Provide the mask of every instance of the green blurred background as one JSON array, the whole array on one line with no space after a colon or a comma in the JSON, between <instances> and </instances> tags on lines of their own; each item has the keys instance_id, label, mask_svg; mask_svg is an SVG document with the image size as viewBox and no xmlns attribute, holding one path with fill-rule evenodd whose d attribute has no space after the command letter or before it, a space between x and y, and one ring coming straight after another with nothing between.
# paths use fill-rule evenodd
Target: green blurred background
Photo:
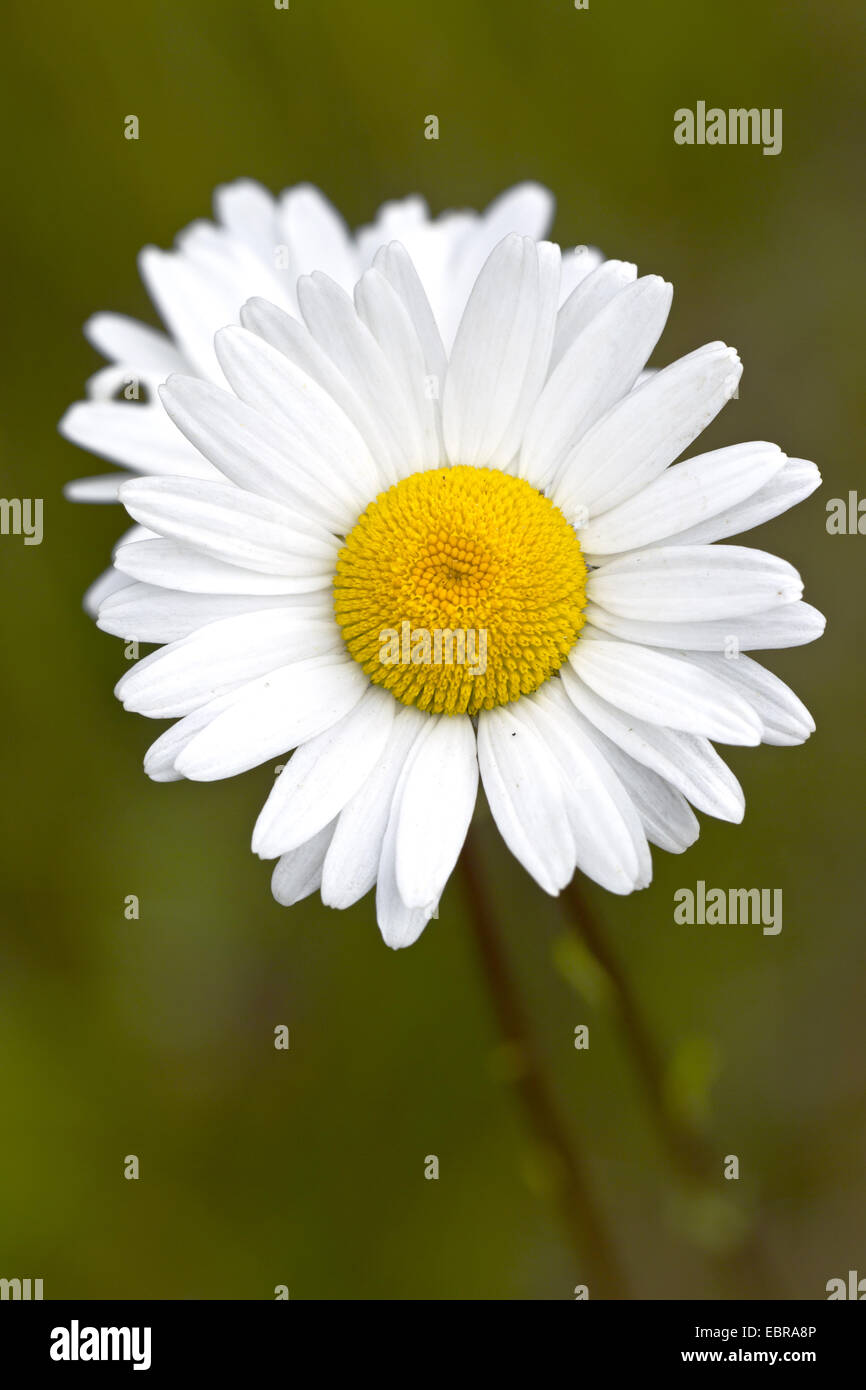
<instances>
[{"instance_id":1,"label":"green blurred background","mask_svg":"<svg viewBox=\"0 0 866 1390\"><path fill-rule=\"evenodd\" d=\"M99 362L79 333L91 311L110 308L155 321L135 269L136 252L209 211L213 185L246 174L276 190L304 179L320 184L354 225L368 220L381 200L419 190L434 209L483 204L517 179L538 178L557 193L556 239L589 243L674 281L675 303L658 362L720 337L739 347L746 368L739 395L705 437L707 447L762 437L822 466L825 488L795 511L747 539L794 561L830 622L824 641L768 659L813 709L819 731L804 748L732 751L748 800L742 828L705 821L700 841L681 859L657 852L652 888L626 901L587 890L645 1010L665 1065L668 1097L718 1154L717 1177L706 1189L683 1186L660 1143L612 1002L568 932L560 906L537 890L484 826L481 849L501 930L561 1112L584 1152L598 1205L640 1298L714 1297L753 1291L725 1257L758 1232L777 1297L823 1298L827 1279L866 1266L864 1104L862 538L826 534L824 502L861 485L863 289L858 150L864 12L859 4L596 0L579 13L568 0L445 0L409 7L386 0L293 0L285 12L266 0L71 6L10 0L2 100L8 206L2 231L7 359L2 384L3 494L45 497L44 544L3 536L3 925L0 940L0 1276L43 1277L46 1297L270 1298L281 1283L298 1299L561 1299L593 1271L566 1238L551 1190L554 1177L532 1139L509 1078L458 881L417 947L393 954L380 941L370 900L341 915L309 902L281 910L247 845L273 769L217 785L151 785L139 766L154 727L122 711L110 692L124 665L121 643L96 631L79 602L121 528L117 509L74 508L60 498L64 479L103 469L57 436L55 423ZM697 103L784 108L783 152L674 145L673 111ZM785 928L674 926L673 891L702 877L709 885L783 887ZM722 1181L722 1157L740 1156L740 1182ZM124 920L124 896L140 894L141 920ZM291 1051L273 1049L277 1023L291 1027ZM590 1025L590 1051L573 1049L576 1024ZM140 116L140 141L122 138L126 114ZM440 1181L423 1179L425 1155L439 1155ZM141 1179L124 1181L123 1159L138 1154ZM423 139L428 113L440 117L439 142Z\"/></svg>"}]
</instances>

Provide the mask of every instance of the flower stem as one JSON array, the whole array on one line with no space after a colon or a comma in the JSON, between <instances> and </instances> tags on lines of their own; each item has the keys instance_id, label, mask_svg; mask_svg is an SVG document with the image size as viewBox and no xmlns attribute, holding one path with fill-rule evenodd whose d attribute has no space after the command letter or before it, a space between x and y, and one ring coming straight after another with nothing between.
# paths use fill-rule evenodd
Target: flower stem
<instances>
[{"instance_id":1,"label":"flower stem","mask_svg":"<svg viewBox=\"0 0 866 1390\"><path fill-rule=\"evenodd\" d=\"M713 1157L701 1136L685 1126L671 1110L666 1100L663 1063L650 1027L620 961L607 941L575 875L559 899L568 916L569 923L602 970L612 989L633 1063L642 1081L651 1113L661 1137L677 1169L686 1176L701 1180L707 1177Z\"/></svg>"},{"instance_id":2,"label":"flower stem","mask_svg":"<svg viewBox=\"0 0 866 1390\"><path fill-rule=\"evenodd\" d=\"M592 1273L586 1281L591 1296L612 1299L627 1299L626 1284L619 1260L589 1188L584 1164L574 1141L562 1119L544 1073L508 959L502 945L483 879L480 858L471 828L460 859L466 899L477 946L501 1032L519 1063L513 1078L530 1123L543 1150L551 1156L556 1172L559 1201L570 1237L579 1258L586 1258Z\"/></svg>"},{"instance_id":3,"label":"flower stem","mask_svg":"<svg viewBox=\"0 0 866 1390\"><path fill-rule=\"evenodd\" d=\"M687 1181L706 1186L717 1184L721 1157L704 1137L681 1119L671 1108L666 1093L664 1065L650 1026L628 976L605 935L575 876L559 898L570 925L603 972L611 987L634 1068L641 1080L652 1119L676 1171ZM719 1257L724 1276L736 1280L738 1296L757 1298L785 1297L757 1231L753 1229L738 1248Z\"/></svg>"}]
</instances>

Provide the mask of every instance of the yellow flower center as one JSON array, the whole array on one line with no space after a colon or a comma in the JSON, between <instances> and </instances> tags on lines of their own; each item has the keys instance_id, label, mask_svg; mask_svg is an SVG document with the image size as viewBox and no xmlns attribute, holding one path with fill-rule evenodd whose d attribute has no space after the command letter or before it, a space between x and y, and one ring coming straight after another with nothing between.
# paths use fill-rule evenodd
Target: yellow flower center
<instances>
[{"instance_id":1,"label":"yellow flower center","mask_svg":"<svg viewBox=\"0 0 866 1390\"><path fill-rule=\"evenodd\" d=\"M413 474L378 496L367 508L348 535L338 557L334 584L335 614L349 652L375 684L385 687L401 702L431 713L472 714L517 700L539 688L563 664L584 622L586 567L575 532L558 509L527 482L494 469L457 466Z\"/></svg>"}]
</instances>

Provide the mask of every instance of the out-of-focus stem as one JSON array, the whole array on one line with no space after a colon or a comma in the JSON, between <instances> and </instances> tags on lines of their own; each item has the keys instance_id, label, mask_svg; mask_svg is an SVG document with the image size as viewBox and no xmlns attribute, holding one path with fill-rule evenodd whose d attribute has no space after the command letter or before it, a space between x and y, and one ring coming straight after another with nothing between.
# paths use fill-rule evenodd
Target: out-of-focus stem
<instances>
[{"instance_id":1,"label":"out-of-focus stem","mask_svg":"<svg viewBox=\"0 0 866 1390\"><path fill-rule=\"evenodd\" d=\"M672 1109L666 1095L664 1065L650 1025L627 975L601 927L576 876L559 898L570 925L603 972L611 988L633 1065L641 1081L646 1101L657 1130L674 1167L680 1177L706 1188L717 1183L721 1169L721 1157L700 1133L684 1122ZM753 1231L738 1248L717 1258L723 1273L733 1281L738 1297L784 1298L757 1230Z\"/></svg>"},{"instance_id":2,"label":"out-of-focus stem","mask_svg":"<svg viewBox=\"0 0 866 1390\"><path fill-rule=\"evenodd\" d=\"M539 1144L553 1157L557 1171L557 1194L569 1235L578 1257L586 1259L592 1274L585 1281L592 1297L623 1299L628 1297L625 1280L614 1246L589 1188L586 1171L574 1139L562 1119L544 1073L522 1003L500 937L483 879L474 833L471 829L460 859L466 898L478 951L501 1032L520 1062L513 1079Z\"/></svg>"},{"instance_id":3,"label":"out-of-focus stem","mask_svg":"<svg viewBox=\"0 0 866 1390\"><path fill-rule=\"evenodd\" d=\"M663 1063L651 1029L623 968L606 938L575 877L559 897L570 924L603 972L612 990L633 1064L641 1079L649 1107L665 1146L680 1172L699 1180L706 1179L714 1157L702 1137L683 1124L672 1111L666 1100Z\"/></svg>"}]
</instances>

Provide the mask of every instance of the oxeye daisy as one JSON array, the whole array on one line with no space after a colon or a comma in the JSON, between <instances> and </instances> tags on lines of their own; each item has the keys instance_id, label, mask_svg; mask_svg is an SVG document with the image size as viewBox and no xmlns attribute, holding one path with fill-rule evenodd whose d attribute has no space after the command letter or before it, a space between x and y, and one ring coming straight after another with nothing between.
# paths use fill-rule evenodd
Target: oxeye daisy
<instances>
[{"instance_id":1,"label":"oxeye daisy","mask_svg":"<svg viewBox=\"0 0 866 1390\"><path fill-rule=\"evenodd\" d=\"M69 500L99 503L116 502L119 485L135 474L171 473L177 476L218 478L208 462L171 426L159 404L157 390L171 373L181 372L226 385L214 347L216 330L237 321L241 305L252 296L262 296L296 316L298 277L318 269L350 292L382 244L398 239L410 252L446 346L450 346L468 293L489 252L510 231L540 238L549 230L553 212L553 196L538 183L521 183L500 196L481 214L471 211L449 212L432 219L424 199L414 196L382 205L372 223L353 232L319 190L306 184L289 189L276 198L253 180L240 180L215 190L215 222L199 221L182 230L170 252L147 246L138 258L141 277L166 327L164 333L116 313L97 313L85 324L85 335L109 362L87 382L87 400L71 406L59 426L67 439L118 466L125 471L79 479L66 486ZM601 256L594 248L578 247L564 259L563 294L600 265ZM85 594L85 608L94 615L103 596L127 582L117 571L109 570ZM609 264L604 277L620 284L635 276L635 266L616 261ZM121 543L144 536L137 530L123 537Z\"/></svg>"},{"instance_id":2,"label":"oxeye daisy","mask_svg":"<svg viewBox=\"0 0 866 1390\"><path fill-rule=\"evenodd\" d=\"M375 886L379 926L391 947L413 943L433 914L464 842L480 784L509 849L544 890L556 895L578 870L614 893L628 894L651 880L650 843L680 853L698 836L695 809L734 822L743 818L744 794L710 742L799 744L815 725L788 688L744 652L807 643L823 630L822 616L801 601L802 583L792 566L758 549L715 544L787 510L819 485L818 469L766 442L740 444L676 462L734 393L742 367L734 350L712 341L636 385L667 320L672 288L656 275L619 285L598 268L561 301L561 255L554 244L510 234L490 254L471 291L449 351L411 258L397 242L382 247L350 296L322 272L298 280L298 318L259 298L215 338L215 352L230 391L202 379L174 375L160 393L169 418L215 472L207 477L146 477L124 483L120 500L152 537L120 547L115 565L133 584L103 600L98 623L114 634L167 645L139 662L116 687L127 709L177 721L149 748L144 767L155 780L223 778L292 752L255 825L253 849L276 863L272 892L285 905L319 890L326 905L347 908Z\"/></svg>"}]
</instances>

